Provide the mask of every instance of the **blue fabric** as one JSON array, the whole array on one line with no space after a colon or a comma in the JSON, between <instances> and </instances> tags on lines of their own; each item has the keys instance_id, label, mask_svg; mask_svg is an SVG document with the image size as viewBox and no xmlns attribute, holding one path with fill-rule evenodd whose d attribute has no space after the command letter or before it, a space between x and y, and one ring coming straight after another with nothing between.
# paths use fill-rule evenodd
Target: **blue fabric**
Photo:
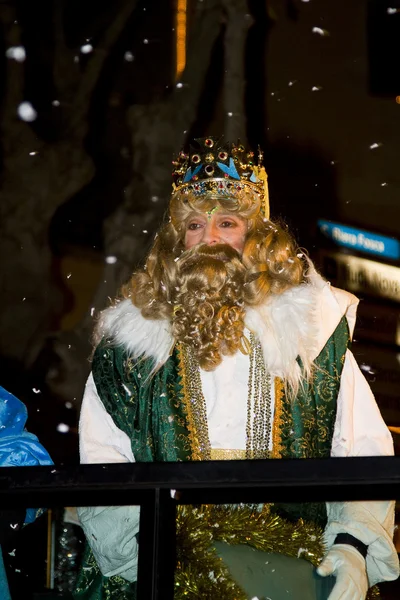
<instances>
[{"instance_id":1,"label":"blue fabric","mask_svg":"<svg viewBox=\"0 0 400 600\"><path fill-rule=\"evenodd\" d=\"M0 386L0 466L24 466L51 465L53 463L48 453L40 443L35 435L30 433L25 430L25 425L28 417L25 405L13 395Z\"/></svg>"},{"instance_id":2,"label":"blue fabric","mask_svg":"<svg viewBox=\"0 0 400 600\"><path fill-rule=\"evenodd\" d=\"M25 430L25 425L28 417L27 408L22 402L2 387L0 385L0 467L23 466L52 465L53 463L48 453L40 443L37 437ZM1 551L0 547L0 600L11 600ZM28 508L26 512L25 523L32 523L43 511L43 509L38 509Z\"/></svg>"}]
</instances>

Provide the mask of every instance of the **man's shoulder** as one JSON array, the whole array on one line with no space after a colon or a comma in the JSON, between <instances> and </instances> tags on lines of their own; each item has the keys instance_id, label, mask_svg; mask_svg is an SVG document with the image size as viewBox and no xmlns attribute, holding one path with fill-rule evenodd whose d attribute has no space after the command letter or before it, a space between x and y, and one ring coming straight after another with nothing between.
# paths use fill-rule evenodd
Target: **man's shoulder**
<instances>
[{"instance_id":1,"label":"man's shoulder","mask_svg":"<svg viewBox=\"0 0 400 600\"><path fill-rule=\"evenodd\" d=\"M154 359L157 364L165 362L168 357L173 340L169 321L164 319L154 320L144 318L139 308L128 298L117 302L101 312L97 327L96 337L100 340L107 339L111 345L123 348L127 355L133 358L146 357Z\"/></svg>"},{"instance_id":2,"label":"man's shoulder","mask_svg":"<svg viewBox=\"0 0 400 600\"><path fill-rule=\"evenodd\" d=\"M309 277L309 283L315 290L315 316L317 320L320 331L321 340L328 339L342 318L346 318L349 326L350 334L353 334L359 300L355 295L345 290L333 286L325 279L313 268L310 272Z\"/></svg>"},{"instance_id":3,"label":"man's shoulder","mask_svg":"<svg viewBox=\"0 0 400 600\"><path fill-rule=\"evenodd\" d=\"M269 297L266 302L257 307L248 308L246 312L246 326L252 331L256 332L261 342L268 370L273 374L287 379L300 377L296 366L298 357L306 369L310 369L313 362L334 332L343 318L347 319L351 334L354 327L356 309L358 301L356 297L346 291L335 288L311 267L305 282L290 288L281 294Z\"/></svg>"}]
</instances>

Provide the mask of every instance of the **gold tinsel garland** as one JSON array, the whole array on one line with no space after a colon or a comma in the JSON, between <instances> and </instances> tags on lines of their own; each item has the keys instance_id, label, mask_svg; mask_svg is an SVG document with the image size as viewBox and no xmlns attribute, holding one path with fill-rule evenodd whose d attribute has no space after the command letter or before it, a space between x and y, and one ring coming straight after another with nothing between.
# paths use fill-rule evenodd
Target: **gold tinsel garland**
<instances>
[{"instance_id":1,"label":"gold tinsel garland","mask_svg":"<svg viewBox=\"0 0 400 600\"><path fill-rule=\"evenodd\" d=\"M267 504L262 511L257 506L245 505L218 505L182 506L178 507L177 520L177 568L175 578L175 600L212 600L218 597L227 600L247 600L247 596L239 586L233 581L232 576L213 546L213 541L222 541L232 545L246 544L264 552L283 554L290 557L304 558L317 566L326 552L322 539L323 531L321 527L301 519L296 523L292 523L271 512ZM367 599L372 600L380 598L377 586L369 590Z\"/></svg>"}]
</instances>

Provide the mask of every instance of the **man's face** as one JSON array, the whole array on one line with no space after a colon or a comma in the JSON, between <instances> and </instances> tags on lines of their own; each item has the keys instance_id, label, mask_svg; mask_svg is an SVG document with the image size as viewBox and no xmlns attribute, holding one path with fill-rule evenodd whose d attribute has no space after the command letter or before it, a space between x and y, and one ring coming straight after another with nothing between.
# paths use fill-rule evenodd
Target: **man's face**
<instances>
[{"instance_id":1,"label":"man's face","mask_svg":"<svg viewBox=\"0 0 400 600\"><path fill-rule=\"evenodd\" d=\"M227 244L241 254L243 251L247 229L247 221L240 217L231 213L224 212L216 207L207 213L194 213L188 220L186 224L185 241L185 249L187 250L198 244L206 244L210 246L217 244Z\"/></svg>"}]
</instances>

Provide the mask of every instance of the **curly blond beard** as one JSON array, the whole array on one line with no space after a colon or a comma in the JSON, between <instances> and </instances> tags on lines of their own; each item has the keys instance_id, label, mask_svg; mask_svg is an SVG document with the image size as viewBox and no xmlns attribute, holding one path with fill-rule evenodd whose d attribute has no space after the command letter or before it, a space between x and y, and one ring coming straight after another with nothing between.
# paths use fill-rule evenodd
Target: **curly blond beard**
<instances>
[{"instance_id":1,"label":"curly blond beard","mask_svg":"<svg viewBox=\"0 0 400 600\"><path fill-rule=\"evenodd\" d=\"M232 355L240 348L244 327L244 289L246 270L237 251L228 245L219 244L213 246L201 245L183 253L177 262L178 270L175 289L172 298L174 309L172 320L172 330L176 341L185 343L193 349L201 368L205 370L213 370L221 363L223 355Z\"/></svg>"}]
</instances>

